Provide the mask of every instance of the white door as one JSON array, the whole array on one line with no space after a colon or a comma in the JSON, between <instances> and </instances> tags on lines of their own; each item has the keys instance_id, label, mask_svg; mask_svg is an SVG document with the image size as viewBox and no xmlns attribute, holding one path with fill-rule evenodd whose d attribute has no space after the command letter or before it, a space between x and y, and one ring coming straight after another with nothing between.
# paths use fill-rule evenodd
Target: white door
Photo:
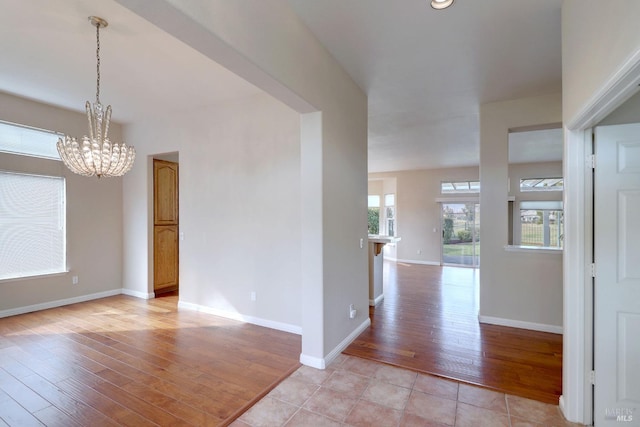
<instances>
[{"instance_id":1,"label":"white door","mask_svg":"<svg viewBox=\"0 0 640 427\"><path fill-rule=\"evenodd\" d=\"M596 270L594 308L594 355L595 373L594 422L597 427L631 425L640 427L640 124L597 127L595 131L595 143L596 162L594 188L595 212L595 230L594 237Z\"/></svg>"}]
</instances>

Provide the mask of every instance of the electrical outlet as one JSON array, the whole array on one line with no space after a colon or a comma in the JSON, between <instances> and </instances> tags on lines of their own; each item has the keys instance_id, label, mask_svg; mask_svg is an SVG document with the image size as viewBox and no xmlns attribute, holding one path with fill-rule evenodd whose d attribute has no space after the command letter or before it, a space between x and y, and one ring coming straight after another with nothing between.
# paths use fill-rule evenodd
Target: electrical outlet
<instances>
[{"instance_id":1,"label":"electrical outlet","mask_svg":"<svg viewBox=\"0 0 640 427\"><path fill-rule=\"evenodd\" d=\"M361 237L359 241L360 249L362 249L364 245L364 239L362 238Z\"/></svg>"},{"instance_id":2,"label":"electrical outlet","mask_svg":"<svg viewBox=\"0 0 640 427\"><path fill-rule=\"evenodd\" d=\"M77 275L73 275L75 276L72 276L72 283L73 285L77 285L79 283L79 279Z\"/></svg>"},{"instance_id":3,"label":"electrical outlet","mask_svg":"<svg viewBox=\"0 0 640 427\"><path fill-rule=\"evenodd\" d=\"M251 300L252 301L256 301L257 297L256 292L254 291L252 291L250 296Z\"/></svg>"},{"instance_id":4,"label":"electrical outlet","mask_svg":"<svg viewBox=\"0 0 640 427\"><path fill-rule=\"evenodd\" d=\"M357 314L357 310L355 309L354 304L350 304L349 307L349 317L350 319L354 319L355 318Z\"/></svg>"}]
</instances>

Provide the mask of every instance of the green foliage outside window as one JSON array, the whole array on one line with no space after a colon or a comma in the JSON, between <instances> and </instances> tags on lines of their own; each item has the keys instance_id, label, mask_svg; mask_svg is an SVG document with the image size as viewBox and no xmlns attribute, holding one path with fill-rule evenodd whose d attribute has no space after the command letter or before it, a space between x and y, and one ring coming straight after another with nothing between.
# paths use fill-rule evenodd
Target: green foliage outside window
<instances>
[{"instance_id":1,"label":"green foliage outside window","mask_svg":"<svg viewBox=\"0 0 640 427\"><path fill-rule=\"evenodd\" d=\"M450 243L451 239L453 236L454 227L452 218L444 218L443 237L445 245L446 244Z\"/></svg>"},{"instance_id":2,"label":"green foliage outside window","mask_svg":"<svg viewBox=\"0 0 640 427\"><path fill-rule=\"evenodd\" d=\"M368 234L379 235L379 228L380 208L373 208L369 207L368 210Z\"/></svg>"},{"instance_id":3,"label":"green foliage outside window","mask_svg":"<svg viewBox=\"0 0 640 427\"><path fill-rule=\"evenodd\" d=\"M457 232L458 239L462 242L471 242L472 240L472 236L471 231L467 230L461 230Z\"/></svg>"}]
</instances>

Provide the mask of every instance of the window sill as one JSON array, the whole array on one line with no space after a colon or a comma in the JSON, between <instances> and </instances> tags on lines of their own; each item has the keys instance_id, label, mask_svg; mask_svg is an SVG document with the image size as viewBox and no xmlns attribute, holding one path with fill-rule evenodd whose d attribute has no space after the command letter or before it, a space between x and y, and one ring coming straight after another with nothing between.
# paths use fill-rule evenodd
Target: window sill
<instances>
[{"instance_id":1,"label":"window sill","mask_svg":"<svg viewBox=\"0 0 640 427\"><path fill-rule=\"evenodd\" d=\"M538 253L561 254L563 253L563 249L559 248L545 247L532 246L516 245L505 245L504 247L505 251L510 252Z\"/></svg>"},{"instance_id":2,"label":"window sill","mask_svg":"<svg viewBox=\"0 0 640 427\"><path fill-rule=\"evenodd\" d=\"M25 276L9 278L0 279L0 283L2 283L18 281L33 280L61 276L65 275L69 273L69 271L59 271L61 272L45 273L37 275Z\"/></svg>"}]
</instances>

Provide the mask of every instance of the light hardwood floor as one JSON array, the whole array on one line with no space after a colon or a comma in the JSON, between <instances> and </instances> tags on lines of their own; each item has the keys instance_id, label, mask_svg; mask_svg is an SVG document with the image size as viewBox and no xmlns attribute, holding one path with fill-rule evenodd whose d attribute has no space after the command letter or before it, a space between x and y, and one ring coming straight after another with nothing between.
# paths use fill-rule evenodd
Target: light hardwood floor
<instances>
[{"instance_id":1,"label":"light hardwood floor","mask_svg":"<svg viewBox=\"0 0 640 427\"><path fill-rule=\"evenodd\" d=\"M191 311L178 311L176 295L147 301L125 296L117 296L89 302L0 319L0 426L109 426L118 425L139 426L224 425L234 419L297 368L301 342L299 336Z\"/></svg>"},{"instance_id":2,"label":"light hardwood floor","mask_svg":"<svg viewBox=\"0 0 640 427\"><path fill-rule=\"evenodd\" d=\"M562 336L558 335L479 323L477 319L478 307L478 270L467 268L444 267L386 262L385 267L385 299L376 307L370 309L372 325L346 349L345 354L361 357L486 387L502 392L557 405L562 391Z\"/></svg>"},{"instance_id":3,"label":"light hardwood floor","mask_svg":"<svg viewBox=\"0 0 640 427\"><path fill-rule=\"evenodd\" d=\"M65 426L226 425L262 398L281 380L297 369L301 342L299 336L190 311L177 311L177 295L147 301L123 295L34 313L0 319L0 427L42 425ZM372 324L344 353L487 387L504 393L556 404L561 390L562 336L480 324L477 320L477 270L387 263L385 301L371 311Z\"/></svg>"}]
</instances>

